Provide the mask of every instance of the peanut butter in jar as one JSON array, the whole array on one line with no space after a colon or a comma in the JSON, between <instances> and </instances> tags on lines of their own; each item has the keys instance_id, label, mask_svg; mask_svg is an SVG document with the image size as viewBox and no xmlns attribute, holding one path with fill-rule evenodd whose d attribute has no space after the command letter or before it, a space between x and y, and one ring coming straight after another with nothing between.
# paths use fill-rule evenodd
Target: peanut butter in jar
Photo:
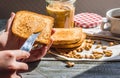
<instances>
[{"instance_id":1,"label":"peanut butter in jar","mask_svg":"<svg viewBox=\"0 0 120 78\"><path fill-rule=\"evenodd\" d=\"M74 27L74 19L73 21L74 17L75 8L73 4L75 1L76 0L45 0L49 3L48 4L46 7L48 15L53 17L55 20L54 27L57 28L69 28Z\"/></svg>"}]
</instances>

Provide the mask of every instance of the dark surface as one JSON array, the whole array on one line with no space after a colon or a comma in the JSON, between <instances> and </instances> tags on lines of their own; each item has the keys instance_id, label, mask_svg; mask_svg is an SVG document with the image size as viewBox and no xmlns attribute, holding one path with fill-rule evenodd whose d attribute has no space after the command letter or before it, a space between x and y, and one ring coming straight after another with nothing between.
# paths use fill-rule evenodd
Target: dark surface
<instances>
[{"instance_id":1,"label":"dark surface","mask_svg":"<svg viewBox=\"0 0 120 78\"><path fill-rule=\"evenodd\" d=\"M28 62L29 67L29 71L23 73L19 73L24 77L22 78L120 78L120 63L119 61L115 62L85 62L81 61L75 62L75 66L71 67L70 68L66 67L66 65L65 61L63 61L57 60L55 56L51 55L47 55L40 61L29 63ZM0 30L2 31L5 27L6 20L0 20Z\"/></svg>"},{"instance_id":2,"label":"dark surface","mask_svg":"<svg viewBox=\"0 0 120 78\"><path fill-rule=\"evenodd\" d=\"M24 78L119 78L120 76L120 62L75 62L75 65L72 67L66 67L66 63L62 61L58 61L53 58L45 58L41 61L30 63L29 62L29 67L31 71L25 73L21 73L21 74L23 77Z\"/></svg>"},{"instance_id":3,"label":"dark surface","mask_svg":"<svg viewBox=\"0 0 120 78\"><path fill-rule=\"evenodd\" d=\"M46 8L45 10L46 5L45 0L9 0L11 1L7 0L0 0L0 18L4 19L5 18L9 18L11 12L15 12L21 10L27 10L32 11L43 14L46 14ZM91 12L96 13L102 16L103 16L107 15L105 14L107 10L108 11L110 9L120 7L120 0L76 0L75 7L76 5L76 14L83 12Z\"/></svg>"}]
</instances>

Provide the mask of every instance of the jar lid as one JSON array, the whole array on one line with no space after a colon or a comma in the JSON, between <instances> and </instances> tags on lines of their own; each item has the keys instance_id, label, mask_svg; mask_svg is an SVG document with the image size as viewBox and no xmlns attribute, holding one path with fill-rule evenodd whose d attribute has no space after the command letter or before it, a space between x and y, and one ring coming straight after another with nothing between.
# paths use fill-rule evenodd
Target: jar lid
<instances>
[{"instance_id":1,"label":"jar lid","mask_svg":"<svg viewBox=\"0 0 120 78\"><path fill-rule=\"evenodd\" d=\"M89 28L91 28L101 25L102 21L102 16L99 15L94 13L81 13L74 16L75 27Z\"/></svg>"}]
</instances>

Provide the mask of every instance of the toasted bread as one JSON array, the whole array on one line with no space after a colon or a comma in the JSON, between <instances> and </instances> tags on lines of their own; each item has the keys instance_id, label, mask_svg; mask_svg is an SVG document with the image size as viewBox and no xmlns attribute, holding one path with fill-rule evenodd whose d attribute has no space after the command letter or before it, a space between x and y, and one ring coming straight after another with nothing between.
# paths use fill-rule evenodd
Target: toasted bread
<instances>
[{"instance_id":1,"label":"toasted bread","mask_svg":"<svg viewBox=\"0 0 120 78\"><path fill-rule=\"evenodd\" d=\"M55 32L52 36L53 41L53 45L57 45L70 44L78 42L81 38L82 30L81 28L55 28Z\"/></svg>"},{"instance_id":2,"label":"toasted bread","mask_svg":"<svg viewBox=\"0 0 120 78\"><path fill-rule=\"evenodd\" d=\"M16 14L15 18L12 25L12 32L16 35L22 38L23 38L27 39L31 34L35 33L40 32L40 34L38 38L35 40L39 43L44 44L49 44L51 35L51 30L53 26L54 22L54 18L52 18L52 17L40 14L28 11L18 11Z\"/></svg>"},{"instance_id":3,"label":"toasted bread","mask_svg":"<svg viewBox=\"0 0 120 78\"><path fill-rule=\"evenodd\" d=\"M80 46L82 44L86 37L86 34L84 33L82 33L81 37L78 42L70 44L58 44L60 45L53 44L52 47L57 48L74 48Z\"/></svg>"},{"instance_id":4,"label":"toasted bread","mask_svg":"<svg viewBox=\"0 0 120 78\"><path fill-rule=\"evenodd\" d=\"M86 43L85 39L80 46L73 48L56 48L54 49L56 53L60 54L63 53L68 53L72 51L77 50L79 48L84 48Z\"/></svg>"}]
</instances>

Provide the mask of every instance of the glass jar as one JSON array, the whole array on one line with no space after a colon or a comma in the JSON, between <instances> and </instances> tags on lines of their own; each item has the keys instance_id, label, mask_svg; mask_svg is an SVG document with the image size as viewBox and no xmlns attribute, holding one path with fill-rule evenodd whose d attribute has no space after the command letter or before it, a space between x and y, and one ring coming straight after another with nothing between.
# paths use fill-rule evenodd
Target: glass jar
<instances>
[{"instance_id":1,"label":"glass jar","mask_svg":"<svg viewBox=\"0 0 120 78\"><path fill-rule=\"evenodd\" d=\"M56 28L69 28L74 27L74 15L75 9L74 4L76 0L46 0L47 5L46 8L48 15L53 17L55 19L54 26Z\"/></svg>"}]
</instances>

